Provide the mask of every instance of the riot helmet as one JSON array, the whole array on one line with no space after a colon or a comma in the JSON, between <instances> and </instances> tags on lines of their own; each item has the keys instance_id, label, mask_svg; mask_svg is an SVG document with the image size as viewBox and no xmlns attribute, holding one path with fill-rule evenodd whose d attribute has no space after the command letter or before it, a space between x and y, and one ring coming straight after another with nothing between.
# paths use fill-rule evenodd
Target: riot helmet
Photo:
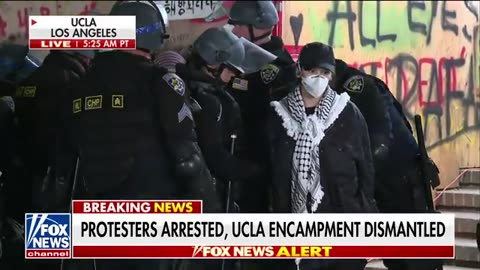
<instances>
[{"instance_id":1,"label":"riot helmet","mask_svg":"<svg viewBox=\"0 0 480 270\"><path fill-rule=\"evenodd\" d=\"M275 6L272 1L236 1L230 10L229 15L229 19L228 23L232 25L243 25L248 26L251 41L254 42L263 38L271 34L271 32L268 32L260 36L255 37L254 33L253 28L262 29L270 29L274 27L279 21L278 12Z\"/></svg>"},{"instance_id":2,"label":"riot helmet","mask_svg":"<svg viewBox=\"0 0 480 270\"><path fill-rule=\"evenodd\" d=\"M165 42L169 37L167 33L168 21L166 9L162 5L158 5L152 1L117 1L110 11L110 15L125 15L123 16L131 15L136 16L136 45L137 49L142 49L150 52L162 48Z\"/></svg>"},{"instance_id":3,"label":"riot helmet","mask_svg":"<svg viewBox=\"0 0 480 270\"><path fill-rule=\"evenodd\" d=\"M240 72L244 72L241 66L244 59L244 48L241 40L231 32L219 27L217 28L209 28L204 32L194 41L193 48L194 52L199 55L206 65L226 65Z\"/></svg>"},{"instance_id":4,"label":"riot helmet","mask_svg":"<svg viewBox=\"0 0 480 270\"><path fill-rule=\"evenodd\" d=\"M276 59L277 57L259 46L251 42L244 38L239 38L229 31L222 27L210 28L197 38L193 45L194 52L198 54L208 65L225 65L231 69L234 69L240 73L248 74L253 73L259 70L265 65Z\"/></svg>"}]
</instances>

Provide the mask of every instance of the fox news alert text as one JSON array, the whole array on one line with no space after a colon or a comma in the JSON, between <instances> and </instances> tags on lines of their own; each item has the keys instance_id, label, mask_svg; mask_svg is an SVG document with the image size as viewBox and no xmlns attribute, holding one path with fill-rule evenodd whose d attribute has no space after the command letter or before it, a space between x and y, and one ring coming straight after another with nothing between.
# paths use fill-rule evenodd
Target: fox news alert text
<instances>
[{"instance_id":1,"label":"fox news alert text","mask_svg":"<svg viewBox=\"0 0 480 270\"><path fill-rule=\"evenodd\" d=\"M76 49L74 50L85 49L93 50L102 49L113 49L117 50L126 49L136 49L136 25L135 16L29 16L29 49L54 50Z\"/></svg>"},{"instance_id":2,"label":"fox news alert text","mask_svg":"<svg viewBox=\"0 0 480 270\"><path fill-rule=\"evenodd\" d=\"M71 219L69 214L26 214L26 258L63 258L71 256L77 258L257 258L454 258L454 214L202 214L202 201L73 201Z\"/></svg>"}]
</instances>

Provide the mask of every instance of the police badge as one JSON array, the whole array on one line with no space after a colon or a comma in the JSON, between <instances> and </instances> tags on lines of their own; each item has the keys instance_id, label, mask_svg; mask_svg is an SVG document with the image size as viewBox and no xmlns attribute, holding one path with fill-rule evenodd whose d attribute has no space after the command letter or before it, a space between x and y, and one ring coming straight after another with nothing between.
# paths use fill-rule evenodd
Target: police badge
<instances>
[{"instance_id":1,"label":"police badge","mask_svg":"<svg viewBox=\"0 0 480 270\"><path fill-rule=\"evenodd\" d=\"M343 86L347 91L355 93L361 93L363 90L364 86L364 82L363 77L359 75L354 75L356 76L353 76L346 81Z\"/></svg>"},{"instance_id":2,"label":"police badge","mask_svg":"<svg viewBox=\"0 0 480 270\"><path fill-rule=\"evenodd\" d=\"M277 76L279 72L279 68L276 66L272 64L268 64L268 65L261 69L260 74L262 81L266 84L268 84L272 82Z\"/></svg>"},{"instance_id":3,"label":"police badge","mask_svg":"<svg viewBox=\"0 0 480 270\"><path fill-rule=\"evenodd\" d=\"M161 78L166 81L168 85L180 95L183 96L185 92L185 85L182 79L177 75L173 73L167 73Z\"/></svg>"}]
</instances>

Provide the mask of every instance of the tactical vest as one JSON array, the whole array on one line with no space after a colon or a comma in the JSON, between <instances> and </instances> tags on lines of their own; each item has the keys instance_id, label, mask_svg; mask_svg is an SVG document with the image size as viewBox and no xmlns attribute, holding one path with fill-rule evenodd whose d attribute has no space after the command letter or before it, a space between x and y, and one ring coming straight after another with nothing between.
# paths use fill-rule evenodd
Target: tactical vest
<instances>
[{"instance_id":1,"label":"tactical vest","mask_svg":"<svg viewBox=\"0 0 480 270\"><path fill-rule=\"evenodd\" d=\"M161 173L166 171L160 167L166 166L165 151L161 145L159 134L159 124L154 116L154 106L151 93L153 72L157 71L149 62L127 62L131 56L120 55L118 61L124 61L120 66L113 63L104 63L113 60L108 58L96 68L92 66L91 72L87 75L83 83L76 87L72 98L73 132L79 148L80 164L80 173L87 192L91 194L106 192L113 190L127 181L138 181L140 186L143 179L131 179L136 168L142 167L142 175L146 175L163 180ZM144 166L146 160L154 160L157 166Z\"/></svg>"}]
</instances>

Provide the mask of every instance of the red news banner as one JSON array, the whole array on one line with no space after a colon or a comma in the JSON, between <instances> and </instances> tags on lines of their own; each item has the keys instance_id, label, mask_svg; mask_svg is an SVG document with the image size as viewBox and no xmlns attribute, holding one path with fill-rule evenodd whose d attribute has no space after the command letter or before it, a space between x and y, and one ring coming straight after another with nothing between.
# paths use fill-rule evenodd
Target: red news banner
<instances>
[{"instance_id":1,"label":"red news banner","mask_svg":"<svg viewBox=\"0 0 480 270\"><path fill-rule=\"evenodd\" d=\"M113 50L132 49L136 49L136 29L135 16L29 16L29 43L30 49L56 49L60 50L65 49L79 49L94 50L109 49ZM154 26L147 26L141 31L146 32L154 30Z\"/></svg>"},{"instance_id":2,"label":"red news banner","mask_svg":"<svg viewBox=\"0 0 480 270\"><path fill-rule=\"evenodd\" d=\"M73 201L72 216L72 250L73 258L311 258L454 258L454 215L448 214L262 214L202 214L202 201Z\"/></svg>"}]
</instances>

